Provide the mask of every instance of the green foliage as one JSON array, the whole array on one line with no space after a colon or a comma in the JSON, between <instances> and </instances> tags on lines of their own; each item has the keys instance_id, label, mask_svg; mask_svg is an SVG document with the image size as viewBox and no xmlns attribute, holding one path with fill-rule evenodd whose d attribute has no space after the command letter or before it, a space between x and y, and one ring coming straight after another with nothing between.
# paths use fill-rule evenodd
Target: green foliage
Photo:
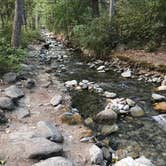
<instances>
[{"instance_id":1,"label":"green foliage","mask_svg":"<svg viewBox=\"0 0 166 166\"><path fill-rule=\"evenodd\" d=\"M3 73L7 71L15 70L19 70L20 68L19 64L22 62L26 55L26 52L24 50L20 49L14 49L10 47L10 44L7 44L5 40L4 39L3 37L0 41L0 73Z\"/></svg>"}]
</instances>

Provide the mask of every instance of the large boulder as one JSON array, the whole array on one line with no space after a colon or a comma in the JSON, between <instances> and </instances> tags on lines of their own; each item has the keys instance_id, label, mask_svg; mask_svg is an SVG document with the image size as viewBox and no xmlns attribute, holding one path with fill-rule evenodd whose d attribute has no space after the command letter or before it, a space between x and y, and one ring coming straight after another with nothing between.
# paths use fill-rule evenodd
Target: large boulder
<instances>
[{"instance_id":1,"label":"large boulder","mask_svg":"<svg viewBox=\"0 0 166 166\"><path fill-rule=\"evenodd\" d=\"M111 109L107 109L109 110L105 110L100 112L96 115L96 122L100 124L114 124L116 122L117 118L117 114L113 111Z\"/></svg>"},{"instance_id":2,"label":"large boulder","mask_svg":"<svg viewBox=\"0 0 166 166\"><path fill-rule=\"evenodd\" d=\"M92 145L90 149L89 148L90 159L92 164L100 164L98 165L102 164L103 160L103 153L101 149L97 146L96 145Z\"/></svg>"},{"instance_id":3,"label":"large boulder","mask_svg":"<svg viewBox=\"0 0 166 166\"><path fill-rule=\"evenodd\" d=\"M60 95L56 95L51 99L50 103L54 106L55 106L59 105L62 101L62 96Z\"/></svg>"},{"instance_id":4,"label":"large boulder","mask_svg":"<svg viewBox=\"0 0 166 166\"><path fill-rule=\"evenodd\" d=\"M0 107L1 109L12 110L14 109L14 104L12 100L10 98L6 97L0 97Z\"/></svg>"},{"instance_id":5,"label":"large boulder","mask_svg":"<svg viewBox=\"0 0 166 166\"><path fill-rule=\"evenodd\" d=\"M51 140L51 141L60 143L63 142L63 137L61 133L58 129L53 123L46 121L41 121L37 123L37 131L39 135Z\"/></svg>"},{"instance_id":6,"label":"large boulder","mask_svg":"<svg viewBox=\"0 0 166 166\"><path fill-rule=\"evenodd\" d=\"M21 143L24 145L25 149L25 153L26 157L32 159L36 159L40 158L41 159L46 158L52 156L57 156L62 154L63 150L62 145L52 142L44 138L33 138L31 139L25 140Z\"/></svg>"},{"instance_id":7,"label":"large boulder","mask_svg":"<svg viewBox=\"0 0 166 166\"><path fill-rule=\"evenodd\" d=\"M5 83L9 83L10 84L16 82L17 76L17 74L13 72L9 72L9 73L4 74L3 79Z\"/></svg>"},{"instance_id":8,"label":"large boulder","mask_svg":"<svg viewBox=\"0 0 166 166\"><path fill-rule=\"evenodd\" d=\"M21 89L14 85L11 86L5 89L5 95L11 98L12 99L17 99L23 97L24 95L23 91Z\"/></svg>"},{"instance_id":9,"label":"large boulder","mask_svg":"<svg viewBox=\"0 0 166 166\"><path fill-rule=\"evenodd\" d=\"M32 166L73 166L73 163L69 160L63 157L53 157L48 159L35 164Z\"/></svg>"}]
</instances>

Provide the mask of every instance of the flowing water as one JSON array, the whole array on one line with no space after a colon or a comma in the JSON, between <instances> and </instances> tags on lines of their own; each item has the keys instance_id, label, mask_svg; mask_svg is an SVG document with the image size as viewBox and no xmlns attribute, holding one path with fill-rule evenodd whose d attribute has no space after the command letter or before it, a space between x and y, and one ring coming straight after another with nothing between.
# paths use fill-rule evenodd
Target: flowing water
<instances>
[{"instance_id":1,"label":"flowing water","mask_svg":"<svg viewBox=\"0 0 166 166\"><path fill-rule=\"evenodd\" d=\"M152 118L153 115L158 115L158 113L153 110L151 106L151 96L154 85L143 81L139 81L136 79L126 79L121 77L120 74L111 70L105 73L99 73L95 70L89 68L86 62L79 55L72 52L67 51L62 47L57 46L50 51L55 54L66 54L70 55L61 62L56 60L52 61L52 65L61 66L59 65L64 65L67 71L59 72L55 72L55 75L59 77L61 81L78 80L76 81L88 80L99 84L103 89L108 91L117 93L118 97L123 97L130 98L142 105L146 112L146 116L139 118L132 118L128 116L120 117L118 120L119 129L120 130L108 137L111 141L111 146L114 150L121 149L126 149L130 152L131 150L131 155L143 155L152 160L156 166L166 166L166 133ZM88 90L81 91L70 91L72 98L72 106L78 109L84 118L96 116L95 115L99 112L103 110L106 104L105 98L100 95L93 92L88 92Z\"/></svg>"}]
</instances>

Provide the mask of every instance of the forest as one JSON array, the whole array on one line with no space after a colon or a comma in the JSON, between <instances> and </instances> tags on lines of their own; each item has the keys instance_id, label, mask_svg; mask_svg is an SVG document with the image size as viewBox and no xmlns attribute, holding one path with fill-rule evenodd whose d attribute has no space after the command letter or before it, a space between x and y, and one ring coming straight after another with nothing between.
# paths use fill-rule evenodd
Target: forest
<instances>
[{"instance_id":1,"label":"forest","mask_svg":"<svg viewBox=\"0 0 166 166\"><path fill-rule=\"evenodd\" d=\"M97 166L165 166L166 160L166 63L166 0L0 0L0 166Z\"/></svg>"}]
</instances>

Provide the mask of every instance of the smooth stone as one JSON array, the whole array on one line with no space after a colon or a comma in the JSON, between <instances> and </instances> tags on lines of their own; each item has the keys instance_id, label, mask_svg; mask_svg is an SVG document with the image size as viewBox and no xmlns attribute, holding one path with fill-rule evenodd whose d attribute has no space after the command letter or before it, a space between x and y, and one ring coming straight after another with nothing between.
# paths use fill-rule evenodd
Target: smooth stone
<instances>
[{"instance_id":1,"label":"smooth stone","mask_svg":"<svg viewBox=\"0 0 166 166\"><path fill-rule=\"evenodd\" d=\"M54 106L55 106L59 105L62 101L62 96L60 95L56 95L51 99L50 103Z\"/></svg>"},{"instance_id":2,"label":"smooth stone","mask_svg":"<svg viewBox=\"0 0 166 166\"><path fill-rule=\"evenodd\" d=\"M61 143L63 142L63 137L61 133L58 129L53 123L46 121L41 121L37 123L37 131L39 134L39 135L48 139L49 139L54 142Z\"/></svg>"},{"instance_id":3,"label":"smooth stone","mask_svg":"<svg viewBox=\"0 0 166 166\"><path fill-rule=\"evenodd\" d=\"M154 166L150 160L143 156L142 156L137 159L135 159L136 163L137 163L144 166Z\"/></svg>"},{"instance_id":4,"label":"smooth stone","mask_svg":"<svg viewBox=\"0 0 166 166\"><path fill-rule=\"evenodd\" d=\"M155 110L161 113L166 113L166 102L158 102L160 103L155 103L153 106L154 110Z\"/></svg>"},{"instance_id":5,"label":"smooth stone","mask_svg":"<svg viewBox=\"0 0 166 166\"><path fill-rule=\"evenodd\" d=\"M136 103L134 103L136 102L131 99L127 98L126 100L127 104L131 107L135 106Z\"/></svg>"},{"instance_id":6,"label":"smooth stone","mask_svg":"<svg viewBox=\"0 0 166 166\"><path fill-rule=\"evenodd\" d=\"M152 99L155 101L159 101L166 100L166 97L162 95L153 93L152 95Z\"/></svg>"},{"instance_id":7,"label":"smooth stone","mask_svg":"<svg viewBox=\"0 0 166 166\"><path fill-rule=\"evenodd\" d=\"M110 135L110 134L115 132L119 130L119 126L118 128L117 124L112 124L114 125L103 125L99 126L100 131L102 135Z\"/></svg>"},{"instance_id":8,"label":"smooth stone","mask_svg":"<svg viewBox=\"0 0 166 166\"><path fill-rule=\"evenodd\" d=\"M9 84L12 83L16 82L17 78L17 74L13 72L9 72L9 73L4 74L3 78L4 82L9 83Z\"/></svg>"},{"instance_id":9,"label":"smooth stone","mask_svg":"<svg viewBox=\"0 0 166 166\"><path fill-rule=\"evenodd\" d=\"M128 70L122 73L121 76L125 78L130 78L131 76L131 72L128 68Z\"/></svg>"},{"instance_id":10,"label":"smooth stone","mask_svg":"<svg viewBox=\"0 0 166 166\"><path fill-rule=\"evenodd\" d=\"M105 97L108 98L114 98L118 95L116 93L105 91L104 94Z\"/></svg>"},{"instance_id":11,"label":"smooth stone","mask_svg":"<svg viewBox=\"0 0 166 166\"><path fill-rule=\"evenodd\" d=\"M58 155L57 156L62 154L63 150L62 145L52 142L44 138L31 138L33 139L25 140L21 143L24 144L26 157L32 159L36 159L40 158L40 159L48 157L54 156Z\"/></svg>"},{"instance_id":12,"label":"smooth stone","mask_svg":"<svg viewBox=\"0 0 166 166\"><path fill-rule=\"evenodd\" d=\"M79 83L75 80L71 80L73 81L69 81L65 82L65 86L69 88L72 88L77 86L78 84Z\"/></svg>"},{"instance_id":13,"label":"smooth stone","mask_svg":"<svg viewBox=\"0 0 166 166\"><path fill-rule=\"evenodd\" d=\"M96 145L92 145L89 150L90 159L92 164L102 164L103 160L104 156L103 158L103 153L101 149L97 146Z\"/></svg>"},{"instance_id":14,"label":"smooth stone","mask_svg":"<svg viewBox=\"0 0 166 166\"><path fill-rule=\"evenodd\" d=\"M31 79L28 79L25 83L25 87L29 89L33 89L31 88L35 87L36 83L35 84L35 80Z\"/></svg>"},{"instance_id":15,"label":"smooth stone","mask_svg":"<svg viewBox=\"0 0 166 166\"><path fill-rule=\"evenodd\" d=\"M145 114L144 110L139 106L137 105L133 107L130 109L131 116L132 115L134 117L141 117L145 115Z\"/></svg>"},{"instance_id":16,"label":"smooth stone","mask_svg":"<svg viewBox=\"0 0 166 166\"><path fill-rule=\"evenodd\" d=\"M102 124L114 124L116 122L117 118L117 114L113 111L110 109L102 111L97 114L95 119L97 123Z\"/></svg>"},{"instance_id":17,"label":"smooth stone","mask_svg":"<svg viewBox=\"0 0 166 166\"><path fill-rule=\"evenodd\" d=\"M74 166L72 162L69 160L63 157L54 157L50 158L46 160L40 162L33 165L31 166Z\"/></svg>"},{"instance_id":18,"label":"smooth stone","mask_svg":"<svg viewBox=\"0 0 166 166\"><path fill-rule=\"evenodd\" d=\"M14 109L14 104L12 100L10 98L6 97L0 97L0 107L1 109L12 110Z\"/></svg>"},{"instance_id":19,"label":"smooth stone","mask_svg":"<svg viewBox=\"0 0 166 166\"><path fill-rule=\"evenodd\" d=\"M16 86L14 85L11 86L5 89L5 95L13 99L17 99L23 97L24 95L23 91Z\"/></svg>"}]
</instances>

